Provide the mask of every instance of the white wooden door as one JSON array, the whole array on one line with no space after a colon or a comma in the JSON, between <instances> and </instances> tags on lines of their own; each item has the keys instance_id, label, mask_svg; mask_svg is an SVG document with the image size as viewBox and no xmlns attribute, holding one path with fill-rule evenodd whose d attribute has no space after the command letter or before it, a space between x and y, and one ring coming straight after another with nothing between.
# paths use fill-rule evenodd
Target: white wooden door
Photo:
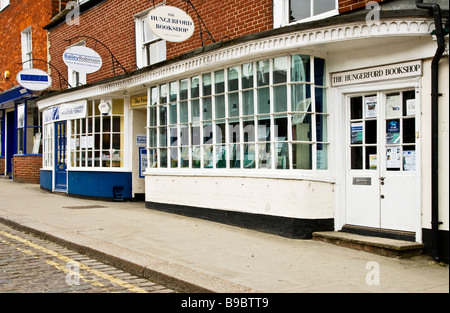
<instances>
[{"instance_id":1,"label":"white wooden door","mask_svg":"<svg viewBox=\"0 0 450 313\"><path fill-rule=\"evenodd\" d=\"M396 92L380 92L364 94L357 94L346 96L346 107L347 166L346 187L346 224L378 228L411 231L415 229L417 199L416 194L416 148L416 135L415 90L403 90Z\"/></svg>"}]
</instances>

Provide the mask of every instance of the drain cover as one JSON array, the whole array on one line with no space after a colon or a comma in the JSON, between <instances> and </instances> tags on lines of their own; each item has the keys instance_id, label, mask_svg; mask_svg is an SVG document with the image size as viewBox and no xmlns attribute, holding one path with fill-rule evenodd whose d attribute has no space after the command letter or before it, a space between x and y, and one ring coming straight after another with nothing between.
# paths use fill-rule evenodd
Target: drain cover
<instances>
[{"instance_id":1,"label":"drain cover","mask_svg":"<svg viewBox=\"0 0 450 313\"><path fill-rule=\"evenodd\" d=\"M105 206L97 205L87 205L83 206L66 206L62 208L73 209L85 209L102 208L106 208Z\"/></svg>"}]
</instances>

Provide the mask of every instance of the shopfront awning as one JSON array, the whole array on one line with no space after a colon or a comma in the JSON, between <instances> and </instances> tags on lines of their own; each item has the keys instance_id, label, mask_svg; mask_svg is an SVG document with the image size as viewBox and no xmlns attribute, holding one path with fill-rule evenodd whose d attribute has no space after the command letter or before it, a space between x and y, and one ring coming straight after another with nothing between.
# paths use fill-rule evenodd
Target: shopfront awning
<instances>
[{"instance_id":1,"label":"shopfront awning","mask_svg":"<svg viewBox=\"0 0 450 313\"><path fill-rule=\"evenodd\" d=\"M18 100L24 100L29 98L32 97L32 91L29 90L20 86L16 86L8 90L6 90L0 93L0 109L6 109L14 107L14 102Z\"/></svg>"}]
</instances>

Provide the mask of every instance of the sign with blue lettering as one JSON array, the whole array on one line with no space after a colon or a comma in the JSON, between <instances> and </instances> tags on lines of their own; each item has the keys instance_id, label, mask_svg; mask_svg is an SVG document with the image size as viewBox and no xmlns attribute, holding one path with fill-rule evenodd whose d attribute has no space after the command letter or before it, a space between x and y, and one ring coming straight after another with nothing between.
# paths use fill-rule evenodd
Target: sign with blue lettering
<instances>
[{"instance_id":1,"label":"sign with blue lettering","mask_svg":"<svg viewBox=\"0 0 450 313\"><path fill-rule=\"evenodd\" d=\"M150 29L159 37L168 41L175 42L181 42L186 40L192 36L195 29L195 25L191 17L182 10L172 6L165 6L165 5L156 8L150 11L147 18Z\"/></svg>"},{"instance_id":2,"label":"sign with blue lettering","mask_svg":"<svg viewBox=\"0 0 450 313\"><path fill-rule=\"evenodd\" d=\"M16 77L17 82L23 87L29 90L38 91L44 90L50 87L52 81L50 76L45 72L39 69L30 68L32 69L26 69L19 72Z\"/></svg>"},{"instance_id":3,"label":"sign with blue lettering","mask_svg":"<svg viewBox=\"0 0 450 313\"><path fill-rule=\"evenodd\" d=\"M91 49L84 46L74 46L65 50L63 54L63 61L68 67L74 71L81 73L92 73L97 71L101 68L102 64L102 60L99 54L95 51Z\"/></svg>"},{"instance_id":4,"label":"sign with blue lettering","mask_svg":"<svg viewBox=\"0 0 450 313\"><path fill-rule=\"evenodd\" d=\"M144 174L148 164L148 156L147 149L144 147L139 147L139 176L140 178L144 178L145 176Z\"/></svg>"}]
</instances>

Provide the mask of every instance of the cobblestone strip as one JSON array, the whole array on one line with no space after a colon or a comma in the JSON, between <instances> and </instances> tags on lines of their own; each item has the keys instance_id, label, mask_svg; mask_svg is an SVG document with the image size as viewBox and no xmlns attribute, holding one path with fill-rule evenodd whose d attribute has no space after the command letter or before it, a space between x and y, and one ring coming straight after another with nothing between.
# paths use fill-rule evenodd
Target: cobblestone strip
<instances>
[{"instance_id":1,"label":"cobblestone strip","mask_svg":"<svg viewBox=\"0 0 450 313\"><path fill-rule=\"evenodd\" d=\"M130 293L173 293L174 291L145 279L133 275L53 243L13 229L0 223L0 293L4 292L71 293L85 292L90 293L107 293L111 292Z\"/></svg>"}]
</instances>

